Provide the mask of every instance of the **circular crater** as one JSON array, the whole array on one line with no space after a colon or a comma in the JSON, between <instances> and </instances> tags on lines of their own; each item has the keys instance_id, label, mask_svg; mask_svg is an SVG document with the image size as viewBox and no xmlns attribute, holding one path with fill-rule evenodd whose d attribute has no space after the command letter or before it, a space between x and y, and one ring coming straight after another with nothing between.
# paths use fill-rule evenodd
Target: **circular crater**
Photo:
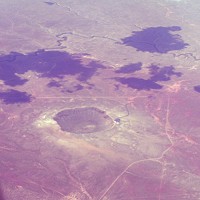
<instances>
[{"instance_id":1,"label":"circular crater","mask_svg":"<svg viewBox=\"0 0 200 200\"><path fill-rule=\"evenodd\" d=\"M97 108L93 107L83 107L85 108L81 108L67 109L60 112L55 115L54 119L58 124L63 132L64 131L65 131L73 133L78 134L92 133L106 130L112 128L112 127L114 123L111 117L110 117L103 111Z\"/></svg>"}]
</instances>

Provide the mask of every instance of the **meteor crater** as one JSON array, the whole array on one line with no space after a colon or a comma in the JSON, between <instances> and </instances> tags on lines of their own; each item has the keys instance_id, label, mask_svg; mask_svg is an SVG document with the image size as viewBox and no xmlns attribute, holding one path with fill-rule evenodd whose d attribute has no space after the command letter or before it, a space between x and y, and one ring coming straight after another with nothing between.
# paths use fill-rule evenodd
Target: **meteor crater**
<instances>
[{"instance_id":1,"label":"meteor crater","mask_svg":"<svg viewBox=\"0 0 200 200\"><path fill-rule=\"evenodd\" d=\"M62 131L70 132L76 134L82 134L98 132L107 130L112 128L114 122L110 116L106 114L106 112L95 107L82 107L80 108L66 109L59 112L54 116L54 120L57 122L60 127Z\"/></svg>"}]
</instances>

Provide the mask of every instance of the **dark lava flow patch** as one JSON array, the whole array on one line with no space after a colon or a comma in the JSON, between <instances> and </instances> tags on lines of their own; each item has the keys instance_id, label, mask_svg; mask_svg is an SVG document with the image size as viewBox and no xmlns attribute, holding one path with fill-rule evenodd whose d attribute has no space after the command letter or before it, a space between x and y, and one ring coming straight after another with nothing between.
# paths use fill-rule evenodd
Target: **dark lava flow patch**
<instances>
[{"instance_id":1,"label":"dark lava flow patch","mask_svg":"<svg viewBox=\"0 0 200 200\"><path fill-rule=\"evenodd\" d=\"M38 73L40 78L49 78L50 80L53 78L57 78L61 80L66 76L74 76L80 83L89 81L96 73L99 69L104 69L105 67L95 61L92 61L86 65L82 63L83 57L76 55L72 55L66 52L60 51L51 51L40 50L26 54L22 54L17 52L12 52L8 55L0 55L0 78L5 84L13 87L15 86L19 86L23 85L28 82L28 80L19 76L22 75L29 71Z\"/></svg>"},{"instance_id":2,"label":"dark lava flow patch","mask_svg":"<svg viewBox=\"0 0 200 200\"><path fill-rule=\"evenodd\" d=\"M171 51L177 50L181 50L185 48L189 45L182 40L181 36L177 34L173 34L173 32L181 31L181 27L177 26L174 26L170 27L151 27L144 29L140 31L136 31L132 32L132 35L128 37L122 39L123 44L127 45L125 46L130 46L134 48L138 51L154 53L160 53L162 54L167 53Z\"/></svg>"},{"instance_id":3,"label":"dark lava flow patch","mask_svg":"<svg viewBox=\"0 0 200 200\"><path fill-rule=\"evenodd\" d=\"M1 100L6 104L22 103L27 103L31 102L31 95L26 92L23 92L16 90L11 89L3 92L0 92L0 100Z\"/></svg>"},{"instance_id":4,"label":"dark lava flow patch","mask_svg":"<svg viewBox=\"0 0 200 200\"><path fill-rule=\"evenodd\" d=\"M105 113L106 112L94 107L84 107L82 108L67 109L55 114L57 115L53 118L58 124L63 132L64 131L65 131L77 134L81 134L97 132L107 130L111 128L112 127L114 122L113 122L112 118Z\"/></svg>"},{"instance_id":5,"label":"dark lava flow patch","mask_svg":"<svg viewBox=\"0 0 200 200\"><path fill-rule=\"evenodd\" d=\"M156 65L152 64L152 65L148 67L149 71L149 75L150 75L149 79L146 79L129 76L130 77L115 77L114 79L122 84L126 85L131 88L133 89L142 90L161 89L163 88L163 85L161 85L158 83L156 82L165 81L170 81L172 77L172 76L181 77L182 75L182 73L180 72L176 72L174 67L172 66L168 66L160 67ZM129 72L131 69L134 74L134 70L137 71L139 71L141 67L142 64L141 63L128 65L124 67L122 67L115 72L118 73L126 73L126 71L127 69ZM131 72L127 73L132 75ZM135 66L135 70L134 68Z\"/></svg>"}]
</instances>

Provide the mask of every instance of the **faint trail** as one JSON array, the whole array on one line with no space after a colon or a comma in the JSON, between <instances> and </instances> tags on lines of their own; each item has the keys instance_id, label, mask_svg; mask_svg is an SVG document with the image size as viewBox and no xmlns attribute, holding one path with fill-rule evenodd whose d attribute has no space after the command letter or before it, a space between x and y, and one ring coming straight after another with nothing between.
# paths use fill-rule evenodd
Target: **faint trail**
<instances>
[{"instance_id":1,"label":"faint trail","mask_svg":"<svg viewBox=\"0 0 200 200\"><path fill-rule=\"evenodd\" d=\"M42 96L40 97L34 97L37 99L92 99L90 98L95 99L99 99L97 98L102 99L115 99L116 101L116 98L119 99L123 99L130 98L125 96L121 97L114 97L102 96L97 96L83 97L73 97L75 96L67 97L53 97L45 96L47 97ZM124 117L123 115L122 117Z\"/></svg>"},{"instance_id":2,"label":"faint trail","mask_svg":"<svg viewBox=\"0 0 200 200\"><path fill-rule=\"evenodd\" d=\"M132 162L132 163L125 168L114 180L110 185L101 196L102 197L98 198L98 200L102 200L104 197L110 190L121 177L122 176L126 173L128 169L134 165L144 162L149 161L157 162L162 163L155 158L148 158L150 159L145 159L137 161Z\"/></svg>"},{"instance_id":3,"label":"faint trail","mask_svg":"<svg viewBox=\"0 0 200 200\"><path fill-rule=\"evenodd\" d=\"M169 132L172 128L171 129L171 125L169 121L170 107L170 98L168 95L167 104L166 118L165 129L165 133L167 136L172 145L173 145L173 140L172 140L170 135Z\"/></svg>"},{"instance_id":4,"label":"faint trail","mask_svg":"<svg viewBox=\"0 0 200 200\"><path fill-rule=\"evenodd\" d=\"M114 180L101 196L98 200L102 200L105 196L112 188L121 177L126 173L129 168L136 164L137 164L148 161L158 162L163 166L161 178L160 185L159 187L161 191L164 175L166 168L164 168L164 163L163 163L160 161L159 160L163 159L163 156L173 147L174 143L171 137L169 132L174 132L174 130L172 130L169 120L170 110L170 99L169 95L167 101L166 116L165 129L165 133L171 144L165 151L164 150L160 157L154 158L145 159L133 162L124 169ZM161 199L161 195L159 192L159 197L158 195L159 200ZM129 113L130 112L126 113L129 114Z\"/></svg>"},{"instance_id":5,"label":"faint trail","mask_svg":"<svg viewBox=\"0 0 200 200\"><path fill-rule=\"evenodd\" d=\"M64 161L60 159L56 158L61 162L62 162L63 165L66 173L67 173L69 177L78 187L82 193L86 195L89 199L90 200L92 200L93 199L89 193L85 188L81 182L76 179L78 178L76 178L73 176L72 176L70 172L66 166Z\"/></svg>"},{"instance_id":6,"label":"faint trail","mask_svg":"<svg viewBox=\"0 0 200 200\"><path fill-rule=\"evenodd\" d=\"M140 98L145 98L148 96L138 96L132 97L128 96L124 96L120 98L127 98L128 100L128 104L127 102L124 106L126 110L126 113L128 113L122 116L116 117L120 119L121 118L123 118L129 116L130 114L129 110L128 105L133 104L134 104L134 100Z\"/></svg>"},{"instance_id":7,"label":"faint trail","mask_svg":"<svg viewBox=\"0 0 200 200\"><path fill-rule=\"evenodd\" d=\"M39 187L40 187L40 188L45 194L49 194L48 191L50 191L54 194L57 194L63 197L66 197L66 195L58 191L48 187L40 185L40 184L34 181L30 180L26 180L27 183L35 185Z\"/></svg>"},{"instance_id":8,"label":"faint trail","mask_svg":"<svg viewBox=\"0 0 200 200\"><path fill-rule=\"evenodd\" d=\"M185 53L178 54L172 53L168 53L170 54L175 58L184 57L182 58L187 59L191 58L195 61L200 61L200 58L199 58L191 52L187 52Z\"/></svg>"},{"instance_id":9,"label":"faint trail","mask_svg":"<svg viewBox=\"0 0 200 200\"><path fill-rule=\"evenodd\" d=\"M174 130L173 130L169 121L170 109L170 98L168 95L167 104L166 115L165 128L164 126L165 130L165 134L170 142L172 144L165 150L164 150L160 157L156 159L163 159L164 155L174 146L174 141L173 143L172 137L171 137L169 132L172 131L174 134Z\"/></svg>"},{"instance_id":10,"label":"faint trail","mask_svg":"<svg viewBox=\"0 0 200 200\"><path fill-rule=\"evenodd\" d=\"M165 167L164 169L164 163L162 166L162 172L160 182L159 189L158 200L161 200L161 190L163 185L163 181L166 169Z\"/></svg>"},{"instance_id":11,"label":"faint trail","mask_svg":"<svg viewBox=\"0 0 200 200\"><path fill-rule=\"evenodd\" d=\"M18 150L14 149L7 147L0 146L0 151L4 151L3 150L14 152L12 151L17 152L17 151Z\"/></svg>"},{"instance_id":12,"label":"faint trail","mask_svg":"<svg viewBox=\"0 0 200 200\"><path fill-rule=\"evenodd\" d=\"M71 9L70 6L64 5L63 5L60 3L56 1L53 3L59 7L66 9L70 12L77 16L81 17L79 13Z\"/></svg>"}]
</instances>

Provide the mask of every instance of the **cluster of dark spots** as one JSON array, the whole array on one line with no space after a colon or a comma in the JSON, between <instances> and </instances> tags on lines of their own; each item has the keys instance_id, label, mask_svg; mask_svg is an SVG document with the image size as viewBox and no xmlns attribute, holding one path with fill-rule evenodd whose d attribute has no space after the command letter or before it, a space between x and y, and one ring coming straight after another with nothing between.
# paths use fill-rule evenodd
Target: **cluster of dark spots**
<instances>
[{"instance_id":1,"label":"cluster of dark spots","mask_svg":"<svg viewBox=\"0 0 200 200\"><path fill-rule=\"evenodd\" d=\"M124 73L128 75L125 77L115 77L114 79L118 82L127 86L133 89L141 90L162 89L163 87L160 83L156 83L162 81L167 81L171 80L171 77L174 76L180 77L183 74L180 72L176 72L174 67L172 66L167 66L161 67L153 64L148 67L149 73L149 77L150 78L146 79L135 77L134 78L132 73L138 71L142 69L142 63L136 63L138 64L134 64L126 65L115 72L118 73ZM131 69L133 70L129 73L126 71L129 70ZM118 88L119 90L119 85L116 85L116 89ZM134 70L134 67L135 65L137 70Z\"/></svg>"},{"instance_id":2,"label":"cluster of dark spots","mask_svg":"<svg viewBox=\"0 0 200 200\"><path fill-rule=\"evenodd\" d=\"M0 62L0 80L3 80L6 85L13 86L21 85L26 84L27 80L20 77L21 74L24 74L29 71L37 72L41 78L45 77L46 78L56 78L63 79L66 75L76 76L78 81L86 81L90 79L96 72L99 68L103 68L105 67L92 61L87 65L82 64L81 56L74 56L66 52L58 51L50 51L41 50L27 54L22 54L13 52L10 54L16 58L11 62L4 59L4 56L1 56L2 62Z\"/></svg>"},{"instance_id":3,"label":"cluster of dark spots","mask_svg":"<svg viewBox=\"0 0 200 200\"><path fill-rule=\"evenodd\" d=\"M104 69L105 67L99 63L95 61L91 61L86 64L81 63L83 59L82 55L73 55L63 51L54 51L38 50L38 51L25 54L20 53L16 52L12 52L7 55L0 55L0 79L4 84L13 88L17 86L22 86L28 82L29 80L23 77L24 73L31 72L36 73L40 79L45 78L49 79L48 87L59 88L65 88L65 91L72 92L84 89L81 83L85 83L86 87L88 85L91 78L96 74L99 69ZM11 91L1 93L1 97L5 103L8 102L12 102L12 100L5 100L10 98L15 90L9 90ZM67 76L73 77L77 84L71 89L71 85L63 84L63 80L67 78ZM24 99L16 93L19 102L29 102L28 97L31 95L24 95Z\"/></svg>"}]
</instances>

